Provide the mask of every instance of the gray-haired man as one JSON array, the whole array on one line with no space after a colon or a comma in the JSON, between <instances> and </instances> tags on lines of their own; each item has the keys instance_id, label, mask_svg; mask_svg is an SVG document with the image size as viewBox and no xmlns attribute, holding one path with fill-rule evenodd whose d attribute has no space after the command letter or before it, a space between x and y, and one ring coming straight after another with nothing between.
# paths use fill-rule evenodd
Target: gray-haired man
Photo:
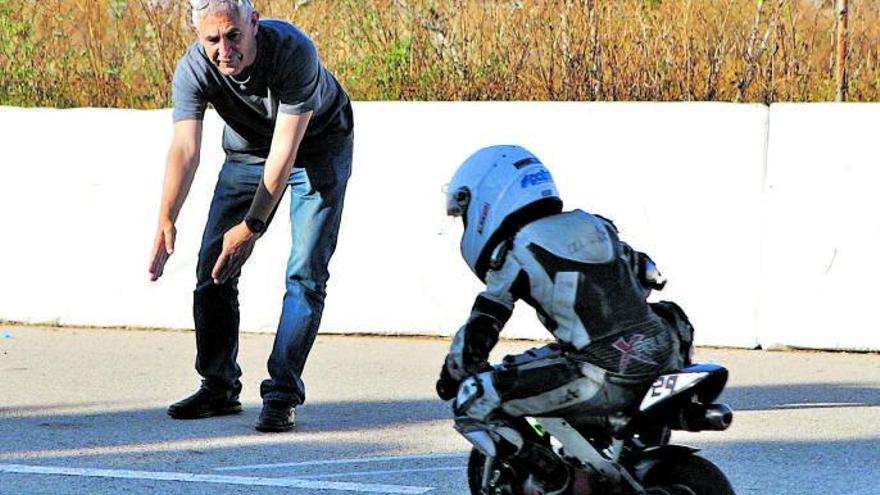
<instances>
[{"instance_id":1,"label":"gray-haired man","mask_svg":"<svg viewBox=\"0 0 880 495\"><path fill-rule=\"evenodd\" d=\"M169 407L168 414L176 419L192 419L240 412L241 371L237 363L239 320L237 282L242 267L271 220L287 184L291 187L292 242L281 316L268 366L270 377L260 385L264 405L256 428L261 431L287 431L294 427L294 408L306 399L301 373L317 332L324 303L328 264L335 248L347 181L350 176L353 144L353 120L348 96L322 64L311 41L291 23L261 19L249 0L191 0L194 30L198 38L178 63L172 88L174 132L168 155L158 225L149 270L152 281L159 278L175 244L175 222L198 167L204 111L209 102L225 122L223 137L226 160L219 175L201 245L194 296L194 316L197 348L196 369L203 378L201 388L193 395Z\"/></svg>"}]
</instances>

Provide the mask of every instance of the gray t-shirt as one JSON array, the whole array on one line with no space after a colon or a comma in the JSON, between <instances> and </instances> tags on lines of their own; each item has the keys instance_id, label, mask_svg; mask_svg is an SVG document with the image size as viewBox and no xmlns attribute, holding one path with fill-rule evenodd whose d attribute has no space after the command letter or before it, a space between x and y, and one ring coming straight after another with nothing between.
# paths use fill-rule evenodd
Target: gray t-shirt
<instances>
[{"instance_id":1,"label":"gray t-shirt","mask_svg":"<svg viewBox=\"0 0 880 495\"><path fill-rule=\"evenodd\" d=\"M312 41L296 27L287 22L275 20L260 20L257 36L257 54L255 62L235 79L246 83L240 84L221 74L209 60L201 44L197 42L190 47L178 63L172 84L173 118L175 122L192 119L202 120L208 103L212 105L224 121L223 147L229 159L249 163L265 161L269 151L277 113L298 114L314 111L300 148L319 146L324 139L350 132L352 125L348 96L333 76L322 64Z\"/></svg>"}]
</instances>

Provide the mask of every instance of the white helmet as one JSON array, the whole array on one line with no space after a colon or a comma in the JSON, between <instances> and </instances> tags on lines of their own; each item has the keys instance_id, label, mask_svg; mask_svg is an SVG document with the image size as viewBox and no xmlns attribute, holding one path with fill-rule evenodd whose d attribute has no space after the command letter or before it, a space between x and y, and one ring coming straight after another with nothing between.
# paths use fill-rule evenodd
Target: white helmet
<instances>
[{"instance_id":1,"label":"white helmet","mask_svg":"<svg viewBox=\"0 0 880 495\"><path fill-rule=\"evenodd\" d=\"M497 145L478 150L459 167L446 189L448 215L461 216L465 225L461 243L461 253L469 267L479 278L484 279L491 252L500 241L516 232L520 227L538 218L561 211L562 203L550 173L537 157L522 147L511 145Z\"/></svg>"}]
</instances>

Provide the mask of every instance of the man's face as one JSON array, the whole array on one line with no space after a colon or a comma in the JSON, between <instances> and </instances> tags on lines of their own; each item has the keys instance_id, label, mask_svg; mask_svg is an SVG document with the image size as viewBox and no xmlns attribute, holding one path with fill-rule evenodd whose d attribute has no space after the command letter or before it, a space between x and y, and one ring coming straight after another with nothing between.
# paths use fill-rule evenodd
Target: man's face
<instances>
[{"instance_id":1,"label":"man's face","mask_svg":"<svg viewBox=\"0 0 880 495\"><path fill-rule=\"evenodd\" d=\"M201 18L196 30L199 41L205 49L209 59L219 70L223 75L234 76L239 74L254 62L256 55L256 35L258 27L258 14L254 13L250 18L242 19L236 11L207 14Z\"/></svg>"}]
</instances>

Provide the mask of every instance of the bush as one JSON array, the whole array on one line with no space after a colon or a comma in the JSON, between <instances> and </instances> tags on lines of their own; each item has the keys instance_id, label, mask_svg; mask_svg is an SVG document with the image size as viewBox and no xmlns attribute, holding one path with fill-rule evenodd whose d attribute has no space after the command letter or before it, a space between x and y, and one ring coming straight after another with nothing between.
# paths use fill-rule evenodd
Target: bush
<instances>
[{"instance_id":1,"label":"bush","mask_svg":"<svg viewBox=\"0 0 880 495\"><path fill-rule=\"evenodd\" d=\"M314 39L325 62L355 100L563 100L744 101L748 102L825 101L834 99L835 13L830 2L799 0L481 0L254 0L263 16L293 21ZM188 3L183 0L0 0L0 104L21 106L162 108L169 105L170 79L179 56L194 39L188 23ZM880 0L849 0L849 100L877 102L880 86Z\"/></svg>"}]
</instances>

